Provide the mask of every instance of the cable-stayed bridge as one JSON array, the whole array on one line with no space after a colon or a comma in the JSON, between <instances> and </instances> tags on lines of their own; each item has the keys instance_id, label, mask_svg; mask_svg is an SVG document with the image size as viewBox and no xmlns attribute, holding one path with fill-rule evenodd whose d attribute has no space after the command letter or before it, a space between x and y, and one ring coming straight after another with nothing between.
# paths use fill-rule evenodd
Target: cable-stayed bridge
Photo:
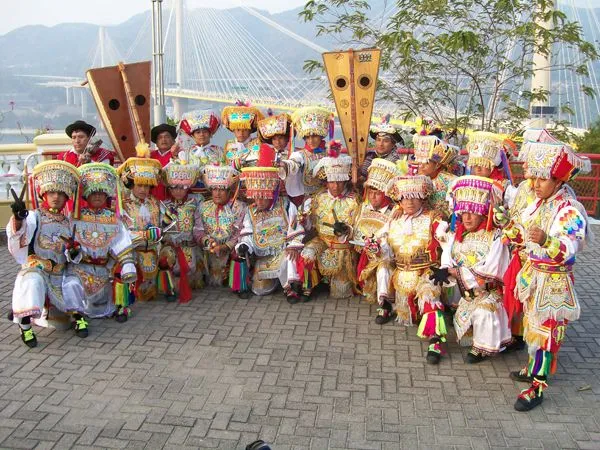
<instances>
[{"instance_id":1,"label":"cable-stayed bridge","mask_svg":"<svg viewBox=\"0 0 600 450\"><path fill-rule=\"evenodd\" d=\"M292 110L301 106L315 104L333 108L326 77L320 76L308 76L302 71L303 59L297 61L294 67L281 63L281 54L290 38L303 46L311 59L320 59L320 53L328 50L301 36L255 10L241 6L243 12L260 20L264 30L263 37L245 28L232 11L211 8L187 9L183 0L163 0L162 44L158 50L164 54L164 91L169 103L174 106L170 114L177 117L188 108L189 100L230 104L238 100L247 101L259 107L286 110ZM600 116L600 64L589 64L590 77L585 84L599 91L599 97L587 98L582 91L580 79L561 72L552 75L550 104L557 107L557 119L567 119L560 107L566 105L576 113L570 120L574 127L586 128ZM119 49L104 28L100 28L96 45L90 50L87 68L151 58L148 43L152 41L152 20L150 14L125 52ZM586 34L585 39L596 44L600 41L600 9L592 10L592 0L565 0L557 6L571 19L580 21ZM387 101L380 101L375 104L375 115L402 112L399 106ZM69 102L69 89L79 84L79 78L59 80L55 78L44 84L65 87ZM566 48L554 48L553 57L559 65L571 60L571 51ZM383 21L394 12L392 5L388 10L373 12L373 21ZM507 49L507 57L511 57L518 49ZM392 74L381 74L382 79L393 80ZM265 32L269 34L268 42L275 45L266 46L264 36ZM578 8L583 2L588 9ZM524 90L530 80L524 80Z\"/></svg>"}]
</instances>

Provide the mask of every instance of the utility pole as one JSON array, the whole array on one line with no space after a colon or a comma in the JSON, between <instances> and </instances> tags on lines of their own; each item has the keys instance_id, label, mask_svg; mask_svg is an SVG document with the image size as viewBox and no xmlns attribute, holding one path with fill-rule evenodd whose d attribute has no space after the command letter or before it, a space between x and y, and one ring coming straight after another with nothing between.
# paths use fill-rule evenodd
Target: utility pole
<instances>
[{"instance_id":1,"label":"utility pole","mask_svg":"<svg viewBox=\"0 0 600 450\"><path fill-rule=\"evenodd\" d=\"M153 86L154 98L153 102L154 124L157 125L166 122L166 113L164 87L163 44L162 25L162 0L152 0L152 34L153 40L152 44L153 60Z\"/></svg>"},{"instance_id":2,"label":"utility pole","mask_svg":"<svg viewBox=\"0 0 600 450\"><path fill-rule=\"evenodd\" d=\"M100 67L105 67L106 65L106 51L105 32L105 28L104 26L100 26L98 30L99 49L100 51Z\"/></svg>"}]
</instances>

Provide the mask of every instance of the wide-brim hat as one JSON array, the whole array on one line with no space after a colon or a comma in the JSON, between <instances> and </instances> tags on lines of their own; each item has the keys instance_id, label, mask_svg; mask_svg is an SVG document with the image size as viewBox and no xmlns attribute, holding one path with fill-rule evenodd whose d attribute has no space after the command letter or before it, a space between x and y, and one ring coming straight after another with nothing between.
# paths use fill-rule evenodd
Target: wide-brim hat
<instances>
[{"instance_id":1,"label":"wide-brim hat","mask_svg":"<svg viewBox=\"0 0 600 450\"><path fill-rule=\"evenodd\" d=\"M164 132L168 132L172 137L174 139L175 139L177 135L175 126L163 123L159 125L152 128L151 131L151 141L155 143L155 145L159 135Z\"/></svg>"},{"instance_id":2,"label":"wide-brim hat","mask_svg":"<svg viewBox=\"0 0 600 450\"><path fill-rule=\"evenodd\" d=\"M371 138L375 139L381 135L389 136L397 145L404 145L404 140L401 135L398 129L392 125L387 123L382 123L371 125L369 133Z\"/></svg>"},{"instance_id":3,"label":"wide-brim hat","mask_svg":"<svg viewBox=\"0 0 600 450\"><path fill-rule=\"evenodd\" d=\"M96 128L82 120L78 120L68 125L65 129L65 133L71 138L73 131L80 130L84 132L89 136L96 133Z\"/></svg>"}]
</instances>

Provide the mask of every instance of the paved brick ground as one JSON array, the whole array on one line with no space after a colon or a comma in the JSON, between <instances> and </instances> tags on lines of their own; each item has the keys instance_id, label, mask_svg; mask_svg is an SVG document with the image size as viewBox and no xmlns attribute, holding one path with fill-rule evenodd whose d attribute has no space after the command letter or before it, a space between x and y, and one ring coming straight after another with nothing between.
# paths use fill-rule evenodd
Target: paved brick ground
<instances>
[{"instance_id":1,"label":"paved brick ground","mask_svg":"<svg viewBox=\"0 0 600 450\"><path fill-rule=\"evenodd\" d=\"M83 341L65 331L38 330L39 347L29 351L20 341L16 327L2 319L0 326L0 447L5 448L240 448L259 437L271 442L276 450L293 449L500 448L600 448L600 358L596 355L600 340L600 306L597 301L600 290L600 250L597 246L581 257L576 270L579 296L583 304L583 318L571 327L560 357L559 373L553 378L544 406L530 413L516 413L512 405L521 386L508 378L508 371L518 369L526 359L525 353L500 357L476 366L468 366L462 361L466 350L451 344L449 354L437 368L424 363L425 344L415 338L415 329L404 329L392 323L380 328L373 323L374 308L355 300L336 302L322 297L311 303L291 306L279 296L239 300L223 290L201 290L188 306L158 302L136 305L134 319L123 325L110 320L93 320L91 336ZM3 318L8 309L16 268L6 250L0 251L0 305Z\"/></svg>"}]
</instances>

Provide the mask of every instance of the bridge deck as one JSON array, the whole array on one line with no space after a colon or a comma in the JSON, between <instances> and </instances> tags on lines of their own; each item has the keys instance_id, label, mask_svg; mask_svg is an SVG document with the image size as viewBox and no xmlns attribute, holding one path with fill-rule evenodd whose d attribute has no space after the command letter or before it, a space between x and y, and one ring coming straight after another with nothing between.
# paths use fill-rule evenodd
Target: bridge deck
<instances>
[{"instance_id":1,"label":"bridge deck","mask_svg":"<svg viewBox=\"0 0 600 450\"><path fill-rule=\"evenodd\" d=\"M437 368L424 363L425 344L416 339L414 330L390 324L380 328L373 323L374 308L357 300L335 301L321 297L311 303L291 306L279 295L242 301L223 290L200 290L189 305L168 304L162 301L135 305L135 316L125 325L109 320L94 320L89 338L81 341L70 332L42 330L37 333L41 346L29 351L20 341L15 326L2 319L0 327L0 448L209 448L238 449L259 437L274 443L277 450L342 448L383 449L410 448L487 448L494 447L563 448L600 448L600 359L597 354L600 342L599 267L600 248L596 247L583 254L576 268L577 287L583 306L583 318L569 328L567 340L560 355L559 372L552 379L546 402L531 413L516 413L511 406L521 385L508 379L508 371L518 369L526 359L525 353L502 356L472 367L462 362L466 350L450 344L450 353ZM3 318L8 310L16 268L6 250L2 249L0 308Z\"/></svg>"}]
</instances>

